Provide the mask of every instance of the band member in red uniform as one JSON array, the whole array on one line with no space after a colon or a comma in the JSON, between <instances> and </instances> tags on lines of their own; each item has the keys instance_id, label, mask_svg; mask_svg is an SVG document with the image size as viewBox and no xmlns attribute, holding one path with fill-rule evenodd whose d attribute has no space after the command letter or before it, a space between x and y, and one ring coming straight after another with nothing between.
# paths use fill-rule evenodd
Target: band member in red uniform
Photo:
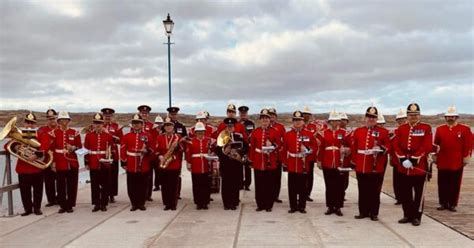
<instances>
[{"instance_id":1,"label":"band member in red uniform","mask_svg":"<svg viewBox=\"0 0 474 248\"><path fill-rule=\"evenodd\" d=\"M248 118L248 114L249 108L246 106L241 106L238 108L239 114L239 121L245 128L247 136L250 137L250 135L255 128L255 123L251 120ZM244 163L242 175L242 180L243 178L241 189L245 189L246 191L250 191L250 187L252 179L251 162L247 161L248 162Z\"/></svg>"},{"instance_id":2,"label":"band member in red uniform","mask_svg":"<svg viewBox=\"0 0 474 248\"><path fill-rule=\"evenodd\" d=\"M419 226L423 212L424 190L426 183L428 166L427 157L433 148L432 141L433 139L431 126L425 123L420 122L420 108L418 104L412 102L407 108L408 123L401 125L397 130L394 140L394 146L395 152L400 162L398 168L400 175L400 183L401 187L400 191L404 217L397 222L402 224L411 222L415 226Z\"/></svg>"},{"instance_id":3,"label":"band member in red uniform","mask_svg":"<svg viewBox=\"0 0 474 248\"><path fill-rule=\"evenodd\" d=\"M359 197L358 201L359 209L359 214L354 217L360 219L370 217L372 221L377 221L379 212L381 187L383 182L384 165L385 161L383 157L390 150L390 143L388 135L381 127L377 126L378 110L374 106L368 108L365 114L365 125L358 128L354 131L351 150L352 156L352 162L355 166L358 184Z\"/></svg>"},{"instance_id":4,"label":"band member in red uniform","mask_svg":"<svg viewBox=\"0 0 474 248\"><path fill-rule=\"evenodd\" d=\"M248 136L244 125L238 122L236 123L235 124L234 129L236 133L240 133L246 141L248 140ZM232 118L236 119L236 107L234 104L230 104L227 106L227 110L226 112L227 118ZM216 131L214 133L213 138L216 139L217 139L217 137L227 126L225 122L223 120L218 126Z\"/></svg>"},{"instance_id":5,"label":"band member in red uniform","mask_svg":"<svg viewBox=\"0 0 474 248\"><path fill-rule=\"evenodd\" d=\"M193 198L198 210L204 209L208 209L208 205L210 201L210 182L209 178L210 174L210 164L206 157L213 152L215 142L210 137L205 135L206 131L205 123L197 122L194 128L194 137L190 140L190 144L186 151L187 169L191 172L192 178L192 184Z\"/></svg>"},{"instance_id":6,"label":"band member in red uniform","mask_svg":"<svg viewBox=\"0 0 474 248\"><path fill-rule=\"evenodd\" d=\"M318 157L318 167L322 168L326 189L325 193L327 210L324 214L329 215L333 213L339 216L343 216L341 209L343 207L344 195L344 174L341 173L339 169L342 165L342 160L341 155L344 141L346 134L344 130L339 129L340 121L340 116L338 112L333 111L330 112L328 120L329 126L322 134L318 134L320 142Z\"/></svg>"},{"instance_id":7,"label":"band member in red uniform","mask_svg":"<svg viewBox=\"0 0 474 248\"><path fill-rule=\"evenodd\" d=\"M277 133L276 129L270 127L270 117L268 109L261 109L259 118L261 126L257 128L251 133L250 140L250 146L249 157L252 162L255 178L255 197L257 205L256 211L266 210L267 212L271 212L273 207L274 202L277 162L279 156L278 151L281 145L281 140Z\"/></svg>"},{"instance_id":8,"label":"band member in red uniform","mask_svg":"<svg viewBox=\"0 0 474 248\"><path fill-rule=\"evenodd\" d=\"M20 215L22 216L28 216L34 212L37 215L42 215L41 204L43 193L43 170L23 160L19 159L18 158L16 166L16 171L18 175L18 180L20 191L21 199L25 212ZM25 116L22 138L27 139L37 138L36 127L37 119L35 115L31 112ZM28 161L33 161L44 156L44 152L41 147L35 153L28 156ZM11 145L11 149L17 153L22 153L18 151L20 145L17 143L10 143L14 141L11 141L5 144L5 151L8 145ZM34 135L30 135L30 133L34 133ZM31 195L33 190L33 196Z\"/></svg>"},{"instance_id":9,"label":"band member in red uniform","mask_svg":"<svg viewBox=\"0 0 474 248\"><path fill-rule=\"evenodd\" d=\"M61 111L63 112L59 112L58 119L59 128L54 130L49 133L52 141L51 148L54 152L54 161L56 165L57 176L57 180L58 202L60 206L58 213L68 212L69 213L73 212L73 208L76 204L78 181L78 172L79 166L76 153L75 155L75 150L82 148L80 133L73 129L69 128L69 124L71 119L67 112Z\"/></svg>"},{"instance_id":10,"label":"band member in red uniform","mask_svg":"<svg viewBox=\"0 0 474 248\"><path fill-rule=\"evenodd\" d=\"M183 155L185 148L182 137L178 134L175 133L174 123L170 117L165 117L163 126L164 132L157 137L157 147L156 151L159 158L161 171L162 186L161 190L163 203L165 206L164 210L176 210L179 193L178 182L180 174Z\"/></svg>"},{"instance_id":11,"label":"band member in red uniform","mask_svg":"<svg viewBox=\"0 0 474 248\"><path fill-rule=\"evenodd\" d=\"M91 212L103 211L107 211L107 207L109 200L110 192L109 188L110 168L113 161L112 154L113 136L104 129L104 116L100 113L96 113L93 118L93 130L85 135L84 147L89 150L88 154L85 157L85 162L86 166L90 171L91 192L93 208Z\"/></svg>"},{"instance_id":12,"label":"band member in red uniform","mask_svg":"<svg viewBox=\"0 0 474 248\"><path fill-rule=\"evenodd\" d=\"M390 163L393 169L392 175L392 179L394 195L396 200L395 205L400 205L401 203L400 192L401 185L400 187L400 173L398 172L399 160L395 153L395 149L391 149L390 152ZM392 148L395 144L394 145L394 140L397 130L398 127L406 123L407 119L407 117L406 112L402 109L400 109L395 118L397 123L397 128L390 132L389 134L391 141Z\"/></svg>"},{"instance_id":13,"label":"band member in red uniform","mask_svg":"<svg viewBox=\"0 0 474 248\"><path fill-rule=\"evenodd\" d=\"M127 190L132 206L130 211L135 211L138 209L145 211L146 209L145 205L147 185L147 178L150 168L150 163L155 146L154 144L154 140L149 132L145 132L143 127L144 123L143 119L138 113L132 116L131 125L132 127L130 133L124 135L121 141L120 157L122 165L127 172Z\"/></svg>"},{"instance_id":14,"label":"band member in red uniform","mask_svg":"<svg viewBox=\"0 0 474 248\"><path fill-rule=\"evenodd\" d=\"M316 162L316 157L308 158L312 161L309 162L310 166L310 173L308 173L307 179L307 187L306 185L307 191L307 201L313 202L312 201L314 200L310 197L312 192L314 180L314 165ZM305 106L302 111L303 116L305 124L305 129L309 130L314 135L316 135L318 131L318 127L311 121L312 116L311 109L310 111L309 107Z\"/></svg>"},{"instance_id":15,"label":"band member in red uniform","mask_svg":"<svg viewBox=\"0 0 474 248\"><path fill-rule=\"evenodd\" d=\"M351 155L352 157L350 146L351 148L353 131L348 129L349 119L346 113L342 112L340 112L340 119L341 117L340 125L340 129L345 131L345 137L343 143L341 155L342 157L342 167L349 168L352 166L351 163ZM349 184L349 172L341 172L342 175L344 179L343 178L344 190L344 196Z\"/></svg>"},{"instance_id":16,"label":"band member in red uniform","mask_svg":"<svg viewBox=\"0 0 474 248\"><path fill-rule=\"evenodd\" d=\"M149 117L151 109L152 109L150 106L146 105L141 105L137 107L139 114L142 118L144 123L143 124L143 130L146 132L151 132L154 124L150 121L149 122Z\"/></svg>"},{"instance_id":17,"label":"band member in red uniform","mask_svg":"<svg viewBox=\"0 0 474 248\"><path fill-rule=\"evenodd\" d=\"M227 137L225 138L228 142L216 148L216 153L219 158L220 164L220 172L222 185L221 192L223 202L225 210L236 210L239 203L239 192L242 181L237 175L241 171L244 160L244 154L247 154L248 148L247 139L245 139L241 133L235 130L235 126L239 124L235 118L227 118L222 122L226 125Z\"/></svg>"},{"instance_id":18,"label":"band member in red uniform","mask_svg":"<svg viewBox=\"0 0 474 248\"><path fill-rule=\"evenodd\" d=\"M437 127L434 140L437 152L434 158L436 160L438 171L438 194L440 207L436 208L439 210L443 210L447 209L455 213L458 203L464 166L469 164L471 152L472 142L471 138L472 134L470 127L458 122L459 115L455 107L449 107L445 115L446 124Z\"/></svg>"},{"instance_id":19,"label":"band member in red uniform","mask_svg":"<svg viewBox=\"0 0 474 248\"><path fill-rule=\"evenodd\" d=\"M110 203L115 203L115 197L118 193L118 187L119 165L119 152L120 140L123 135L122 129L117 123L113 121L113 115L115 112L115 110L111 108L102 108L101 111L103 115L104 119L104 125L103 129L111 135L112 135L113 141L111 144L111 148L113 161L110 167L109 174L109 199Z\"/></svg>"},{"instance_id":20,"label":"band member in red uniform","mask_svg":"<svg viewBox=\"0 0 474 248\"><path fill-rule=\"evenodd\" d=\"M196 123L199 122L203 123L204 124L206 129L205 132L205 136L208 137L212 138L213 135L216 130L216 128L212 126L207 123L208 118L205 112L198 112L196 115L195 120L196 118ZM195 126L194 126L190 128L189 135L191 138L195 137Z\"/></svg>"},{"instance_id":21,"label":"band member in red uniform","mask_svg":"<svg viewBox=\"0 0 474 248\"><path fill-rule=\"evenodd\" d=\"M276 129L278 138L283 142L284 137L286 133L286 130L283 124L279 123L277 119L278 117L277 112L275 108L269 108L268 111L271 119L270 122L270 126L275 129ZM287 169L282 167L282 161L284 158L280 156L277 161L276 178L275 191L275 202L278 203L282 203L282 200L279 199L279 196L281 188L281 184L282 170ZM282 153L283 145L279 151L281 155ZM286 156L286 154L283 155Z\"/></svg>"},{"instance_id":22,"label":"band member in red uniform","mask_svg":"<svg viewBox=\"0 0 474 248\"><path fill-rule=\"evenodd\" d=\"M310 156L316 156L318 147L315 138L311 132L304 128L304 122L301 111L295 111L292 118L293 122L292 129L285 134L283 143L283 147L281 156L283 159L283 164L286 165L288 173L288 186L290 206L289 214L298 211L301 213L306 213L307 189L306 190L307 175L310 171L309 160Z\"/></svg>"},{"instance_id":23,"label":"band member in red uniform","mask_svg":"<svg viewBox=\"0 0 474 248\"><path fill-rule=\"evenodd\" d=\"M58 204L57 199L56 168L54 161L49 167L43 170L44 183L45 187L46 195L48 203L45 205L48 207ZM37 132L38 138L41 141L48 143L47 146L49 146L51 141L49 137L49 133L54 130L58 128L57 119L57 112L53 109L48 109L46 112L46 117L47 121L46 125L39 128Z\"/></svg>"},{"instance_id":24,"label":"band member in red uniform","mask_svg":"<svg viewBox=\"0 0 474 248\"><path fill-rule=\"evenodd\" d=\"M153 156L153 161L152 159L151 164L152 170L154 171L155 177L153 181L153 177L151 172L151 175L148 180L148 187L147 189L148 197L151 197L151 188L153 184L154 186L153 191L158 191L160 190L161 182L160 178L162 177L161 174L161 170L159 166L159 161L157 156ZM163 119L160 115L157 115L154 122L155 124L151 132L152 133L152 137L156 140L157 136L161 134L162 133Z\"/></svg>"}]
</instances>

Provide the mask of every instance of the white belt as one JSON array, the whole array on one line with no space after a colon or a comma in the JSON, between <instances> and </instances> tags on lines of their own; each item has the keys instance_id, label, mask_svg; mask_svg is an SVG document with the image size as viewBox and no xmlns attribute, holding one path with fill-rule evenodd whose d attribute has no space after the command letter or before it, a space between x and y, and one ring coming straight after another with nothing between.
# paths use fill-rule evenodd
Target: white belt
<instances>
[{"instance_id":1,"label":"white belt","mask_svg":"<svg viewBox=\"0 0 474 248\"><path fill-rule=\"evenodd\" d=\"M196 154L192 154L192 156L190 157L195 158L204 158L207 154L202 153L198 153Z\"/></svg>"},{"instance_id":2,"label":"white belt","mask_svg":"<svg viewBox=\"0 0 474 248\"><path fill-rule=\"evenodd\" d=\"M133 156L137 157L142 155L142 153L132 152L127 151L126 154L129 156Z\"/></svg>"},{"instance_id":3,"label":"white belt","mask_svg":"<svg viewBox=\"0 0 474 248\"><path fill-rule=\"evenodd\" d=\"M290 157L299 158L303 158L307 155L304 153L294 153L288 152L288 154Z\"/></svg>"},{"instance_id":4,"label":"white belt","mask_svg":"<svg viewBox=\"0 0 474 248\"><path fill-rule=\"evenodd\" d=\"M326 147L325 150L339 150L339 147L333 146L328 146L330 147Z\"/></svg>"},{"instance_id":5,"label":"white belt","mask_svg":"<svg viewBox=\"0 0 474 248\"><path fill-rule=\"evenodd\" d=\"M105 156L106 152L107 151L89 151L89 154L94 155L104 154Z\"/></svg>"},{"instance_id":6,"label":"white belt","mask_svg":"<svg viewBox=\"0 0 474 248\"><path fill-rule=\"evenodd\" d=\"M58 153L68 153L67 150L63 149L55 149L55 152Z\"/></svg>"},{"instance_id":7,"label":"white belt","mask_svg":"<svg viewBox=\"0 0 474 248\"><path fill-rule=\"evenodd\" d=\"M372 150L357 150L358 155L359 154L368 155L373 155L374 153L374 151Z\"/></svg>"}]
</instances>

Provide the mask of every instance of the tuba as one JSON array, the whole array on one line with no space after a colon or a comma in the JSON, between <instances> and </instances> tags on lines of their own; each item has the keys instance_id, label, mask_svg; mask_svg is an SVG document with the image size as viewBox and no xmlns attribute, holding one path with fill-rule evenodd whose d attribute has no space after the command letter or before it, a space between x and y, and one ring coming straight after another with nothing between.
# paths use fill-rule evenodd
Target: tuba
<instances>
[{"instance_id":1,"label":"tuba","mask_svg":"<svg viewBox=\"0 0 474 248\"><path fill-rule=\"evenodd\" d=\"M12 139L6 144L6 149L9 153L21 160L31 165L40 169L45 169L50 166L53 161L53 153L49 150L46 154L39 150L40 144L37 140L35 135L28 134L24 134L16 125L17 117L13 117L5 126L0 135L0 141L8 137L8 138ZM31 160L32 155L40 155L36 160Z\"/></svg>"},{"instance_id":2,"label":"tuba","mask_svg":"<svg viewBox=\"0 0 474 248\"><path fill-rule=\"evenodd\" d=\"M217 140L217 146L221 147L223 153L231 158L240 162L245 162L242 160L244 160L241 154L240 155L241 149L242 148L236 148L231 145L233 144L237 144L238 142L233 143L232 138L230 135L229 131L225 129L219 133ZM227 146L230 146L230 150L226 149Z\"/></svg>"}]
</instances>

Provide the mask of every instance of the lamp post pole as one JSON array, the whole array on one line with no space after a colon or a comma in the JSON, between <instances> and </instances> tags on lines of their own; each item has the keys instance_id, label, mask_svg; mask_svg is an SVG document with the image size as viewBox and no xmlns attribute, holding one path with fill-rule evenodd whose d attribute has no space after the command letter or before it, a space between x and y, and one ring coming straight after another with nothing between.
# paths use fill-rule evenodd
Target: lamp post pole
<instances>
[{"instance_id":1,"label":"lamp post pole","mask_svg":"<svg viewBox=\"0 0 474 248\"><path fill-rule=\"evenodd\" d=\"M168 39L168 42L166 43L168 47L168 76L169 96L169 107L173 106L172 105L172 99L171 80L171 56L170 52L171 46L172 43L171 43L170 39L174 25L173 19L172 21L168 12L167 19L163 20L163 22L165 29L166 33L165 33Z\"/></svg>"}]
</instances>

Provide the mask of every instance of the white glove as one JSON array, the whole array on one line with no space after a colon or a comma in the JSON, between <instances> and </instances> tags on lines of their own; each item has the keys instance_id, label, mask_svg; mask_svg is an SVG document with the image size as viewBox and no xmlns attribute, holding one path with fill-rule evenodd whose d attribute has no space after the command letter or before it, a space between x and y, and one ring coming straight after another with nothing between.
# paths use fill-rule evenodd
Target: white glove
<instances>
[{"instance_id":1,"label":"white glove","mask_svg":"<svg viewBox=\"0 0 474 248\"><path fill-rule=\"evenodd\" d=\"M409 169L413 168L413 165L411 161L407 159L403 161L402 164L404 168Z\"/></svg>"},{"instance_id":2,"label":"white glove","mask_svg":"<svg viewBox=\"0 0 474 248\"><path fill-rule=\"evenodd\" d=\"M433 154L432 156L432 160L435 164L437 161L437 155Z\"/></svg>"}]
</instances>

